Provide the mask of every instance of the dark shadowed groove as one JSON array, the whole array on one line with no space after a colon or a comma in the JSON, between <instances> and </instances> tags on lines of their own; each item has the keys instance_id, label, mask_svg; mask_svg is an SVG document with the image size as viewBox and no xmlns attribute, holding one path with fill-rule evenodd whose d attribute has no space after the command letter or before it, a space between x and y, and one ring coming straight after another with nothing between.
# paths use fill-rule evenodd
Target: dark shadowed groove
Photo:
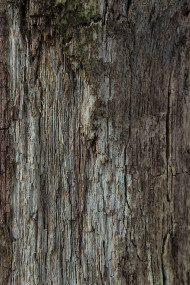
<instances>
[{"instance_id":1,"label":"dark shadowed groove","mask_svg":"<svg viewBox=\"0 0 190 285\"><path fill-rule=\"evenodd\" d=\"M127 5L127 14L128 14L130 7L132 3L132 0L128 0Z\"/></svg>"}]
</instances>

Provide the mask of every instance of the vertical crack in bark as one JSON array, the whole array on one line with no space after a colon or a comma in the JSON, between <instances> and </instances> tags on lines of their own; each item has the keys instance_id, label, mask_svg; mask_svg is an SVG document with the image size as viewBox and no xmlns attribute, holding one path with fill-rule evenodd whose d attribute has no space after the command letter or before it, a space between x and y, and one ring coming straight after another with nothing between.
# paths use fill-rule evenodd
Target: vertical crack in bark
<instances>
[{"instance_id":1,"label":"vertical crack in bark","mask_svg":"<svg viewBox=\"0 0 190 285\"><path fill-rule=\"evenodd\" d=\"M105 25L107 20L107 16L109 7L108 4L108 0L105 0L105 8L103 17L102 21L102 25Z\"/></svg>"},{"instance_id":2,"label":"vertical crack in bark","mask_svg":"<svg viewBox=\"0 0 190 285\"><path fill-rule=\"evenodd\" d=\"M37 52L38 54L36 56L37 60L36 61L36 66L35 77L34 81L36 85L38 78L39 80L39 71L40 61L42 50L42 39L40 39L39 42Z\"/></svg>"},{"instance_id":3,"label":"vertical crack in bark","mask_svg":"<svg viewBox=\"0 0 190 285\"><path fill-rule=\"evenodd\" d=\"M167 107L166 124L166 153L167 169L167 183L168 185L169 175L169 167L170 151L170 91L168 91L168 102Z\"/></svg>"},{"instance_id":4,"label":"vertical crack in bark","mask_svg":"<svg viewBox=\"0 0 190 285\"><path fill-rule=\"evenodd\" d=\"M164 257L166 254L166 247L169 237L169 231L164 237L163 242L161 255L162 271L162 277L163 285L166 285L167 278L166 274L166 270L164 262Z\"/></svg>"},{"instance_id":5,"label":"vertical crack in bark","mask_svg":"<svg viewBox=\"0 0 190 285\"><path fill-rule=\"evenodd\" d=\"M164 258L163 258L165 246L166 239L167 235L164 237L162 248L161 258L162 266L162 277L163 285L165 285L166 279L164 265Z\"/></svg>"},{"instance_id":6,"label":"vertical crack in bark","mask_svg":"<svg viewBox=\"0 0 190 285\"><path fill-rule=\"evenodd\" d=\"M129 10L132 3L132 0L128 0L127 5L127 15L129 12Z\"/></svg>"},{"instance_id":7,"label":"vertical crack in bark","mask_svg":"<svg viewBox=\"0 0 190 285\"><path fill-rule=\"evenodd\" d=\"M169 182L170 182L169 180L171 164L171 89L170 91L171 82L172 72L170 75L168 89L168 99L167 106L166 123L166 160L167 166L166 164L167 170L166 168L167 178L167 201L170 202L170 195L169 186L170 188Z\"/></svg>"},{"instance_id":8,"label":"vertical crack in bark","mask_svg":"<svg viewBox=\"0 0 190 285\"><path fill-rule=\"evenodd\" d=\"M150 253L151 269L152 273L152 284L154 285L155 284L154 279L154 270L152 257L152 253Z\"/></svg>"},{"instance_id":9,"label":"vertical crack in bark","mask_svg":"<svg viewBox=\"0 0 190 285\"><path fill-rule=\"evenodd\" d=\"M28 1L21 1L20 4L20 29L21 33L23 36L23 38L25 38L26 26L26 21L27 11Z\"/></svg>"},{"instance_id":10,"label":"vertical crack in bark","mask_svg":"<svg viewBox=\"0 0 190 285\"><path fill-rule=\"evenodd\" d=\"M125 194L125 198L127 206L130 212L131 215L132 210L129 204L127 190L128 189L127 182L127 172L126 157L126 149L125 147L124 154L124 165L125 163L124 168L124 180Z\"/></svg>"},{"instance_id":11,"label":"vertical crack in bark","mask_svg":"<svg viewBox=\"0 0 190 285\"><path fill-rule=\"evenodd\" d=\"M170 208L171 198L171 193L173 181L173 175L171 165L171 118L171 85L172 71L169 78L168 91L167 111L166 116L166 165L167 181L166 179L167 187L166 185L167 189L166 199L169 204L169 208ZM164 237L163 242L161 255L162 271L163 285L165 285L167 280L166 270L167 270L166 266L168 265L164 264L164 255L166 255L166 244L168 241L169 235L168 231L167 233Z\"/></svg>"},{"instance_id":12,"label":"vertical crack in bark","mask_svg":"<svg viewBox=\"0 0 190 285\"><path fill-rule=\"evenodd\" d=\"M129 65L131 74L130 89L130 93L129 97L130 95L129 102L129 132L127 146L129 146L131 138L131 116L132 100L132 67L130 62ZM131 61L131 53L130 56L129 60Z\"/></svg>"}]
</instances>

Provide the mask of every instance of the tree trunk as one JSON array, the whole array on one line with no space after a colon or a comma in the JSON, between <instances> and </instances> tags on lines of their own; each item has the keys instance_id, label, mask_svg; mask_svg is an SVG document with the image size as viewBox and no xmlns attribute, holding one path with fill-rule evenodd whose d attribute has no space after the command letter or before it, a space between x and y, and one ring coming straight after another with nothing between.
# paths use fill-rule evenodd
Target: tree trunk
<instances>
[{"instance_id":1,"label":"tree trunk","mask_svg":"<svg viewBox=\"0 0 190 285\"><path fill-rule=\"evenodd\" d=\"M86 284L173 285L190 284L190 190L190 94L189 90L190 42L190 5L188 1L145 0L22 0L12 1L0 0L0 82L1 86L0 131L0 182L0 285L49 285Z\"/></svg>"}]
</instances>

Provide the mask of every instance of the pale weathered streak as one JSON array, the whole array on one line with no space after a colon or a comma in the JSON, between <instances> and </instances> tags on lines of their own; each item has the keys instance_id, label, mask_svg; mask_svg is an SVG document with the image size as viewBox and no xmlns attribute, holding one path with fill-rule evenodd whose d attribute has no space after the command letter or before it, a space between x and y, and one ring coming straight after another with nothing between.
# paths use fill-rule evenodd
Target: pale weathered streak
<instances>
[{"instance_id":1,"label":"pale weathered streak","mask_svg":"<svg viewBox=\"0 0 190 285\"><path fill-rule=\"evenodd\" d=\"M153 285L190 284L189 216L190 200L189 188L190 158L190 97L189 88L190 42L190 8L188 2L182 1L105 0L19 1L8 2L10 96L13 102L11 133L14 144L15 155L14 188L11 195L12 213L11 231L12 243L12 271L7 285L43 284L66 285L84 284Z\"/></svg>"}]
</instances>

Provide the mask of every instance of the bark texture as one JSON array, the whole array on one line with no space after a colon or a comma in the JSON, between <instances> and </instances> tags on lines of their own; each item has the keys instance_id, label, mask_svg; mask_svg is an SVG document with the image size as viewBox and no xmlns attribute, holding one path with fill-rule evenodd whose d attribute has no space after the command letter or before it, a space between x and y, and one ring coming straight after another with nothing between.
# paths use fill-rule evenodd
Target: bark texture
<instances>
[{"instance_id":1,"label":"bark texture","mask_svg":"<svg viewBox=\"0 0 190 285\"><path fill-rule=\"evenodd\" d=\"M9 132L9 128L11 123L11 102L9 94L8 85L8 63L7 59L8 53L8 30L6 12L6 0L1 0L0 3L0 284L4 285L8 283L8 278L11 267L11 251L10 228L9 226L10 222L10 195L12 186L13 168L13 148Z\"/></svg>"},{"instance_id":2,"label":"bark texture","mask_svg":"<svg viewBox=\"0 0 190 285\"><path fill-rule=\"evenodd\" d=\"M2 76L5 76L6 54L9 62L10 93L8 98L5 83L1 110L2 126L0 132L2 140L5 144L5 152L1 151L1 174L2 188L0 195L2 207L0 214L2 233L0 243L4 257L6 273L1 282L2 285L49 284L59 285L90 284L169 285L190 284L190 236L189 232L190 218L190 94L189 90L190 42L190 6L188 1L167 0L91 0L23 1L8 1L6 9L8 22L0 27L8 28L10 35L2 34L0 46L2 59L0 68ZM10 146L8 128L12 138L15 156L14 172L10 177L7 157ZM9 227L7 223L10 201L12 209L10 232L12 244L12 269L7 282L10 257ZM11 116L9 125L9 99L12 103ZM9 54L5 47L9 35ZM12 183L11 198L8 200ZM3 9L1 18L5 19Z\"/></svg>"}]
</instances>

